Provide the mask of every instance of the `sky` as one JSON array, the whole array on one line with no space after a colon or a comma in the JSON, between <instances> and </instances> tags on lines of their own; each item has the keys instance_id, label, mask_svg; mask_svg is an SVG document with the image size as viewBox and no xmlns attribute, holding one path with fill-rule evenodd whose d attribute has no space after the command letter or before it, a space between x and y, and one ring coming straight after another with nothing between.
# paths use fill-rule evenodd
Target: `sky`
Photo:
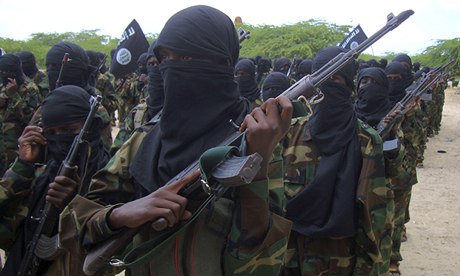
<instances>
[{"instance_id":1,"label":"sky","mask_svg":"<svg viewBox=\"0 0 460 276\"><path fill-rule=\"evenodd\" d=\"M318 0L314 1L308 0L254 1L244 0L209 0L205 1L179 0L148 1L144 0L113 1L93 0L46 0L36 1L0 0L0 7L2 11L0 18L0 37L21 40L27 40L33 32L53 33L74 32L99 29L98 34L120 38L123 30L135 18L145 33L159 33L169 17L181 9L194 5L201 4L212 6L227 14L232 20L237 16L241 17L244 23L255 25L288 25L311 19L320 20L335 24L356 26L360 24L365 33L369 37L385 25L387 15L392 12L396 15L405 10L412 9L415 13L397 28L383 37L364 53L382 55L386 52L406 53L412 55L420 53L440 39L451 39L460 37L460 1L450 0L382 0L378 1L368 0Z\"/></svg>"}]
</instances>

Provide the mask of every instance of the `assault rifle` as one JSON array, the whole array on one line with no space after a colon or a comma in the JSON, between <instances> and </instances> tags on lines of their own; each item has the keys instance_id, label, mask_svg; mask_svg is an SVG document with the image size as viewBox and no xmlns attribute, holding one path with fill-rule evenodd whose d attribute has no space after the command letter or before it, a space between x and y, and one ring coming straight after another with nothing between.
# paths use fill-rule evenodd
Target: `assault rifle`
<instances>
[{"instance_id":1,"label":"assault rifle","mask_svg":"<svg viewBox=\"0 0 460 276\"><path fill-rule=\"evenodd\" d=\"M42 216L31 241L28 245L18 275L21 276L32 276L36 274L41 260L53 260L64 252L59 243L58 235L52 235L58 221L60 212L50 203L46 201L42 214ZM79 133L75 138L69 151L66 157L62 162L58 171L57 176L66 176L70 177L74 172L74 167L76 164L78 155L82 149L82 145L85 144L95 115L101 102L102 98L99 94L96 98L91 97L91 107L83 126Z\"/></svg>"},{"instance_id":2,"label":"assault rifle","mask_svg":"<svg viewBox=\"0 0 460 276\"><path fill-rule=\"evenodd\" d=\"M172 236L184 226L190 223L197 217L202 208L210 202L219 198L227 188L250 183L260 167L261 160L256 154L240 157L230 155L212 169L209 176L201 174L199 170L200 166L199 159L169 181L164 185L173 185L175 191L184 196L207 193L207 195L199 208L193 212L192 218L173 227L167 229L167 221L163 217L152 223L148 223L138 228L125 228L120 230L118 234L96 246L89 251L83 267L84 272L88 275L92 275L98 272L103 266L108 264L119 267L128 267L131 261L111 259L130 243L134 235L138 233L142 227L153 228L159 232L158 236L148 242L143 248L153 249L164 240ZM324 96L319 89L320 85L341 69L356 59L360 54L384 35L397 27L414 13L412 10L407 10L396 16L392 14L388 15L386 25L357 47L345 53L341 53L317 71L304 77L280 94L292 100L302 99L313 105L322 100ZM244 140L244 133L236 132L221 144L225 145L238 146Z\"/></svg>"},{"instance_id":3,"label":"assault rifle","mask_svg":"<svg viewBox=\"0 0 460 276\"><path fill-rule=\"evenodd\" d=\"M63 57L60 69L57 80L56 81L56 88L60 87L62 84L62 74L64 70L65 65L72 59L69 58L70 54L69 53L65 53Z\"/></svg>"},{"instance_id":4,"label":"assault rifle","mask_svg":"<svg viewBox=\"0 0 460 276\"><path fill-rule=\"evenodd\" d=\"M381 120L377 126L377 131L384 141L386 139L396 123L405 114L416 106L416 103L419 97L434 85L443 75L443 70L450 65L454 63L454 59L448 63L431 70L416 81L413 85L409 86L406 90L406 95L398 102L395 105L389 112L388 114L395 114L391 120L387 121L386 116Z\"/></svg>"},{"instance_id":5,"label":"assault rifle","mask_svg":"<svg viewBox=\"0 0 460 276\"><path fill-rule=\"evenodd\" d=\"M250 37L250 31L245 30L241 27L240 26L238 30L239 40L240 45L245 39L249 39Z\"/></svg>"}]
</instances>

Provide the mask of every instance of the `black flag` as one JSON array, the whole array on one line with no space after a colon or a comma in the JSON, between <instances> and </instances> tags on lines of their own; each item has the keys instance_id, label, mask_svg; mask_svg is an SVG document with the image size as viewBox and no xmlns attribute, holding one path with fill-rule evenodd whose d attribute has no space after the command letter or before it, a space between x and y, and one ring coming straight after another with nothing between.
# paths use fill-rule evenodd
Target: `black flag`
<instances>
[{"instance_id":1,"label":"black flag","mask_svg":"<svg viewBox=\"0 0 460 276\"><path fill-rule=\"evenodd\" d=\"M362 29L360 25L359 25L338 45L341 47L347 49L353 49L356 47L368 38Z\"/></svg>"},{"instance_id":2,"label":"black flag","mask_svg":"<svg viewBox=\"0 0 460 276\"><path fill-rule=\"evenodd\" d=\"M110 71L116 78L120 78L135 71L138 67L137 62L138 59L142 53L147 52L149 44L142 30L136 20L134 19L127 27L121 36L117 49L112 59L110 67Z\"/></svg>"}]
</instances>

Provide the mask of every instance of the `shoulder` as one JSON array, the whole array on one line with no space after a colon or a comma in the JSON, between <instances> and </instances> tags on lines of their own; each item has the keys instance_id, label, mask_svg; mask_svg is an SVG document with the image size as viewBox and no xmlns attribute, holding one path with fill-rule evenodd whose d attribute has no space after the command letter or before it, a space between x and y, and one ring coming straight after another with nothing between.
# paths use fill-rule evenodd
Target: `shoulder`
<instances>
[{"instance_id":1,"label":"shoulder","mask_svg":"<svg viewBox=\"0 0 460 276\"><path fill-rule=\"evenodd\" d=\"M380 136L377 132L377 131L367 124L362 121L358 119L357 128L359 140L361 145L362 153L365 154L371 154L371 152L379 151L380 153L383 149L383 142Z\"/></svg>"}]
</instances>

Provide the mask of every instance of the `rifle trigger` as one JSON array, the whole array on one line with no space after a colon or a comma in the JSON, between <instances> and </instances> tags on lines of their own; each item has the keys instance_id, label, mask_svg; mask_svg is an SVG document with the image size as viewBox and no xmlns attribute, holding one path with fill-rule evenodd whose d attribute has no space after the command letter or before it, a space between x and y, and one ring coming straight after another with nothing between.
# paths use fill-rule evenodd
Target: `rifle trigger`
<instances>
[{"instance_id":1,"label":"rifle trigger","mask_svg":"<svg viewBox=\"0 0 460 276\"><path fill-rule=\"evenodd\" d=\"M109 265L113 266L114 267L124 267L125 265L125 264L122 260L118 259L112 259L109 261Z\"/></svg>"}]
</instances>

